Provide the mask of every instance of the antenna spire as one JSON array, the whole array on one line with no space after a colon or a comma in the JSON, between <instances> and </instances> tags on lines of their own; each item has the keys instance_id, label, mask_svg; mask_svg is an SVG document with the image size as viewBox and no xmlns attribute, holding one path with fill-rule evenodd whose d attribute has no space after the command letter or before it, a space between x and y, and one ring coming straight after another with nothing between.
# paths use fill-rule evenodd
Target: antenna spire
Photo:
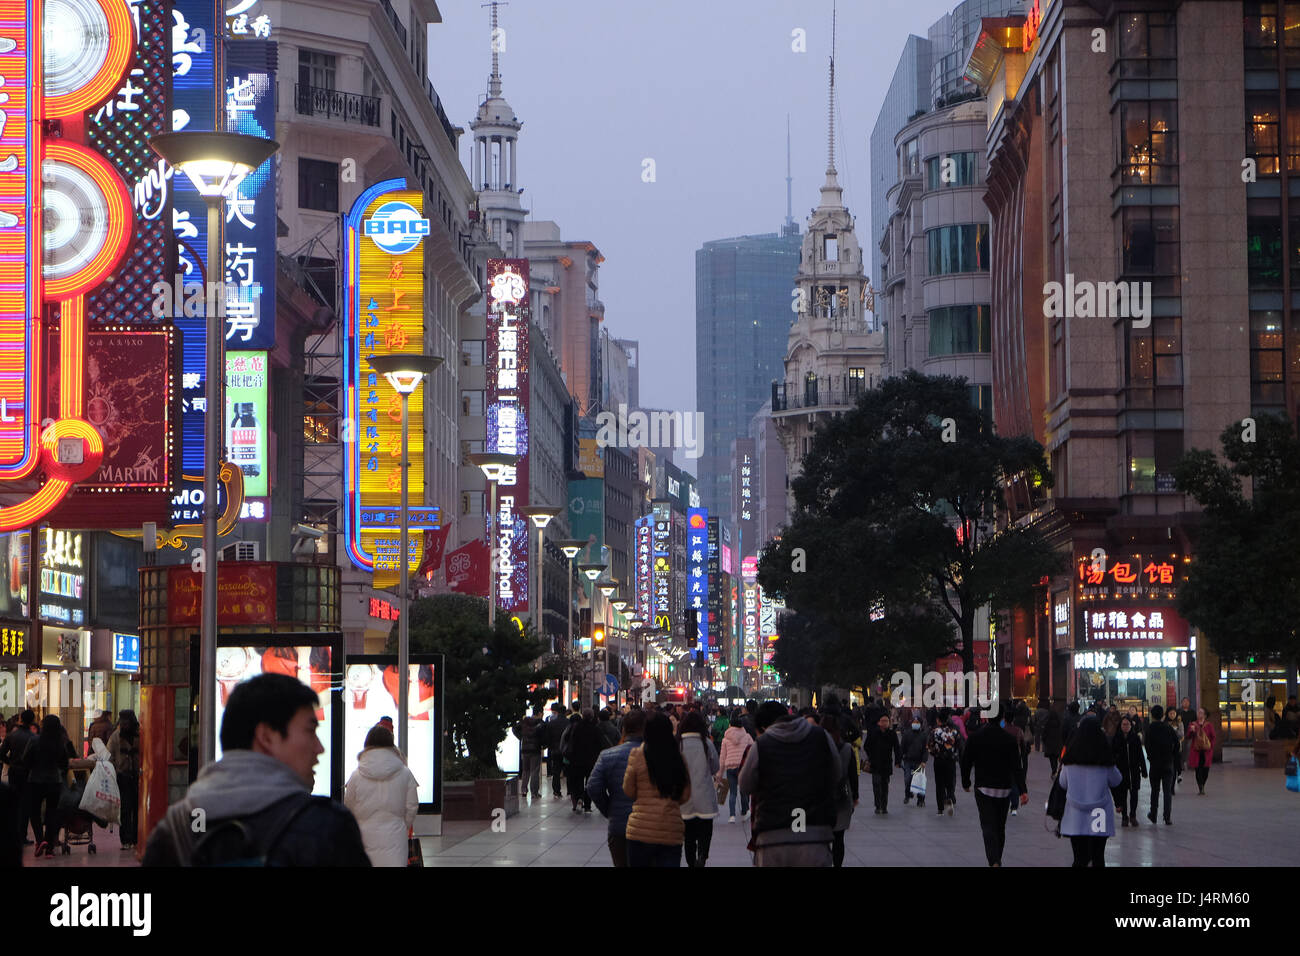
<instances>
[{"instance_id":1,"label":"antenna spire","mask_svg":"<svg viewBox=\"0 0 1300 956\"><path fill-rule=\"evenodd\" d=\"M787 112L787 174L786 178L787 188L787 213L785 221L785 227L787 231L791 230L794 226L794 222L792 214L792 189L790 116Z\"/></svg>"},{"instance_id":2,"label":"antenna spire","mask_svg":"<svg viewBox=\"0 0 1300 956\"><path fill-rule=\"evenodd\" d=\"M828 118L828 164L827 171L828 175L835 173L834 150L834 106L835 84L835 71L834 67L837 11L837 3L833 3L832 46L829 69Z\"/></svg>"},{"instance_id":3,"label":"antenna spire","mask_svg":"<svg viewBox=\"0 0 1300 956\"><path fill-rule=\"evenodd\" d=\"M501 47L498 30L498 5L507 5L508 0L493 0L480 6L491 7L491 36L492 70L489 81L489 97L500 97L502 88L501 77L499 70L499 51Z\"/></svg>"}]
</instances>

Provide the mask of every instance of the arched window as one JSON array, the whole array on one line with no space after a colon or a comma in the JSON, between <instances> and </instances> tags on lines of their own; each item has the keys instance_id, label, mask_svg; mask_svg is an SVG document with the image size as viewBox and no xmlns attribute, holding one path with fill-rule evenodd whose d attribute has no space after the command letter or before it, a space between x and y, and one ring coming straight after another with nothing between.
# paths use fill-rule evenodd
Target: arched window
<instances>
[{"instance_id":1,"label":"arched window","mask_svg":"<svg viewBox=\"0 0 1300 956\"><path fill-rule=\"evenodd\" d=\"M818 404L817 398L818 386L816 373L812 371L807 371L805 378L805 406L814 406Z\"/></svg>"}]
</instances>

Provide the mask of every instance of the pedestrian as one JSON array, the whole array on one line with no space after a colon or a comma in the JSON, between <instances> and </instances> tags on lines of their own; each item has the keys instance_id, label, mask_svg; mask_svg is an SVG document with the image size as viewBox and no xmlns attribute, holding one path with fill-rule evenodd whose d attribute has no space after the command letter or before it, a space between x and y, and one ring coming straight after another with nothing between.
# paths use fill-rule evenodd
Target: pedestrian
<instances>
[{"instance_id":1,"label":"pedestrian","mask_svg":"<svg viewBox=\"0 0 1300 956\"><path fill-rule=\"evenodd\" d=\"M1159 800L1162 790L1164 795L1164 823L1171 826L1172 800L1174 789L1175 768L1178 758L1179 741L1175 730L1165 721L1163 708L1158 704L1151 707L1152 719L1145 742L1151 789L1151 802L1148 817L1152 824L1156 824Z\"/></svg>"},{"instance_id":2,"label":"pedestrian","mask_svg":"<svg viewBox=\"0 0 1300 956\"><path fill-rule=\"evenodd\" d=\"M207 866L220 864L294 866L371 866L355 817L337 801L311 795L317 762L324 749L317 734L318 695L310 687L284 674L264 673L237 684L229 696L219 732L223 758L204 767L184 798L171 806L150 835L143 861L145 866ZM206 830L201 836L192 830L195 809L203 809Z\"/></svg>"},{"instance_id":3,"label":"pedestrian","mask_svg":"<svg viewBox=\"0 0 1300 956\"><path fill-rule=\"evenodd\" d=\"M687 867L704 867L707 861L713 832L714 821L719 811L714 780L720 769L719 754L710 738L706 719L698 710L692 710L685 714L679 726L678 736L679 748L687 767L690 786L690 798L682 803L680 811L684 822L684 854Z\"/></svg>"},{"instance_id":4,"label":"pedestrian","mask_svg":"<svg viewBox=\"0 0 1300 956\"><path fill-rule=\"evenodd\" d=\"M1063 724L1061 715L1054 710L1049 708L1045 717L1042 722L1042 745L1044 754L1048 760L1052 775L1056 774L1059 761L1064 746L1063 733Z\"/></svg>"},{"instance_id":5,"label":"pedestrian","mask_svg":"<svg viewBox=\"0 0 1300 956\"><path fill-rule=\"evenodd\" d=\"M729 785L728 797L729 823L736 823L736 805L739 797L742 821L749 818L749 799L747 794L739 792L738 779L742 763L755 741L743 727L743 715L736 713L724 735L720 756L720 765Z\"/></svg>"},{"instance_id":6,"label":"pedestrian","mask_svg":"<svg viewBox=\"0 0 1300 956\"><path fill-rule=\"evenodd\" d=\"M1063 746L1067 745L1077 726L1080 719L1080 709L1078 701L1071 701L1067 706L1065 715L1062 720L1062 732Z\"/></svg>"},{"instance_id":7,"label":"pedestrian","mask_svg":"<svg viewBox=\"0 0 1300 956\"><path fill-rule=\"evenodd\" d=\"M1027 770L1028 750L1028 740L1025 728L1020 721L1027 725L1027 718L1022 718L1015 704L1012 705L1011 715L1003 720L1003 726L1016 742L1018 754L1020 758L1022 775ZM1018 789L1014 787L1009 797L1010 815L1014 817L1018 816Z\"/></svg>"},{"instance_id":8,"label":"pedestrian","mask_svg":"<svg viewBox=\"0 0 1300 956\"><path fill-rule=\"evenodd\" d=\"M1018 791L1021 805L1028 803L1028 791L1022 762L1016 742L1004 727L1005 717L1004 711L997 719L989 720L967 740L960 760L963 790L970 793L972 769L974 774L975 797L987 859L990 867L1000 867L1005 844L1005 831L1012 790Z\"/></svg>"},{"instance_id":9,"label":"pedestrian","mask_svg":"<svg viewBox=\"0 0 1300 956\"><path fill-rule=\"evenodd\" d=\"M1281 736L1286 739L1295 739L1300 738L1300 703L1297 699L1297 695L1293 694L1288 697L1287 703L1283 709L1281 717L1282 729Z\"/></svg>"},{"instance_id":10,"label":"pedestrian","mask_svg":"<svg viewBox=\"0 0 1300 956\"><path fill-rule=\"evenodd\" d=\"M1174 769L1175 773L1175 787L1182 784L1182 776L1187 764L1191 740L1187 733L1187 729L1183 722L1181 713L1178 709L1170 708L1165 714L1165 722L1174 732L1179 742L1179 746L1175 753Z\"/></svg>"},{"instance_id":11,"label":"pedestrian","mask_svg":"<svg viewBox=\"0 0 1300 956\"><path fill-rule=\"evenodd\" d=\"M832 866L841 869L845 858L845 835L851 824L852 815L859 801L859 782L855 756L852 745L845 740L845 733L848 728L847 718L843 718L836 714L830 714L823 719L822 726L837 749L840 763L840 773L835 792L835 822L833 826L832 853Z\"/></svg>"},{"instance_id":12,"label":"pedestrian","mask_svg":"<svg viewBox=\"0 0 1300 956\"><path fill-rule=\"evenodd\" d=\"M31 812L31 793L29 787L29 772L22 759L28 745L35 737L35 713L29 708L16 717L14 725L8 730L4 741L0 745L0 761L8 770L8 783L13 789L13 798L18 814L11 820L14 831L23 846L29 845L33 842L27 835L29 823L33 818ZM35 831L35 839L40 840L41 832Z\"/></svg>"},{"instance_id":13,"label":"pedestrian","mask_svg":"<svg viewBox=\"0 0 1300 956\"><path fill-rule=\"evenodd\" d=\"M952 711L944 706L931 717L931 729L927 737L926 748L934 763L936 813L942 815L946 810L949 817L955 813L955 792L957 761L960 755L962 740L961 735L952 722Z\"/></svg>"},{"instance_id":14,"label":"pedestrian","mask_svg":"<svg viewBox=\"0 0 1300 956\"><path fill-rule=\"evenodd\" d=\"M533 800L541 799L542 737L542 722L540 718L540 708L536 708L533 715L527 715L512 729L520 744L521 762L520 766L521 796L531 795Z\"/></svg>"},{"instance_id":15,"label":"pedestrian","mask_svg":"<svg viewBox=\"0 0 1300 956\"><path fill-rule=\"evenodd\" d=\"M908 725L903 732L900 744L902 756L902 775L904 790L904 805L909 804L912 796L911 789L912 775L918 769L924 770L927 762L927 732L923 729L920 709L914 709L911 714ZM916 794L918 807L924 807L925 793Z\"/></svg>"},{"instance_id":16,"label":"pedestrian","mask_svg":"<svg viewBox=\"0 0 1300 956\"><path fill-rule=\"evenodd\" d=\"M628 868L627 840L626 831L633 804L622 788L630 753L643 744L646 715L642 709L636 707L623 716L621 741L614 747L602 750L588 779L587 792L597 808L608 820L607 842L614 867Z\"/></svg>"},{"instance_id":17,"label":"pedestrian","mask_svg":"<svg viewBox=\"0 0 1300 956\"><path fill-rule=\"evenodd\" d=\"M1113 741L1114 753L1114 762L1121 775L1121 782L1113 788L1114 804L1122 813L1122 827L1137 826L1136 816L1141 780L1149 774L1143 752L1142 736L1130 716L1124 716Z\"/></svg>"},{"instance_id":18,"label":"pedestrian","mask_svg":"<svg viewBox=\"0 0 1300 956\"><path fill-rule=\"evenodd\" d=\"M139 781L141 770L141 752L140 725L133 710L126 709L120 712L118 723L107 743L108 750L116 775L121 801L119 834L123 851L133 849L138 841L138 819Z\"/></svg>"},{"instance_id":19,"label":"pedestrian","mask_svg":"<svg viewBox=\"0 0 1300 956\"><path fill-rule=\"evenodd\" d=\"M1112 704L1108 709L1102 721L1102 729L1108 739L1112 739L1118 729L1121 717L1118 707Z\"/></svg>"},{"instance_id":20,"label":"pedestrian","mask_svg":"<svg viewBox=\"0 0 1300 956\"><path fill-rule=\"evenodd\" d=\"M586 790L586 781L602 749L602 740L593 711L587 707L576 721L571 718L567 742L563 749L565 756L568 789L572 802L572 811L578 814L580 800L582 804L581 812L590 813L592 808L591 799Z\"/></svg>"},{"instance_id":21,"label":"pedestrian","mask_svg":"<svg viewBox=\"0 0 1300 956\"><path fill-rule=\"evenodd\" d=\"M1114 832L1114 799L1110 789L1120 784L1123 775L1115 763L1115 743L1107 737L1099 721L1089 716L1081 722L1064 755L1058 781L1066 792L1066 806L1060 829L1061 835L1070 837L1074 867L1105 867L1105 842Z\"/></svg>"},{"instance_id":22,"label":"pedestrian","mask_svg":"<svg viewBox=\"0 0 1300 956\"><path fill-rule=\"evenodd\" d=\"M724 711L719 709L711 725L710 732L716 748L720 751L722 746L723 739L727 730L730 726L730 719L728 714Z\"/></svg>"},{"instance_id":23,"label":"pedestrian","mask_svg":"<svg viewBox=\"0 0 1300 956\"><path fill-rule=\"evenodd\" d=\"M96 712L96 716L90 725L87 732L87 749L88 753L92 752L89 746L91 740L97 738L106 744L114 728L114 724L109 711L101 710Z\"/></svg>"},{"instance_id":24,"label":"pedestrian","mask_svg":"<svg viewBox=\"0 0 1300 956\"><path fill-rule=\"evenodd\" d=\"M1263 726L1266 739L1279 739L1282 727L1276 707L1277 701L1275 695L1269 695L1265 700L1263 715L1264 719Z\"/></svg>"},{"instance_id":25,"label":"pedestrian","mask_svg":"<svg viewBox=\"0 0 1300 956\"><path fill-rule=\"evenodd\" d=\"M866 745L868 769L872 777L875 812L878 816L887 814L888 792L889 779L895 766L902 767L902 754L900 742L896 733L890 725L890 717L882 712L878 718L875 726L869 730Z\"/></svg>"},{"instance_id":26,"label":"pedestrian","mask_svg":"<svg viewBox=\"0 0 1300 956\"><path fill-rule=\"evenodd\" d=\"M792 717L779 701L767 701L757 709L756 720L760 735L746 757L738 779L739 789L754 801L751 847L757 867L828 867L832 865L833 828L836 822L835 793L841 774L840 759L832 739L822 728ZM791 825L798 819L802 827Z\"/></svg>"},{"instance_id":27,"label":"pedestrian","mask_svg":"<svg viewBox=\"0 0 1300 956\"><path fill-rule=\"evenodd\" d=\"M553 799L562 799L562 785L564 765L561 747L563 736L568 727L568 722L563 705L557 701L551 705L551 715L542 725L539 731L539 743L546 748L547 773L552 785Z\"/></svg>"},{"instance_id":28,"label":"pedestrian","mask_svg":"<svg viewBox=\"0 0 1300 956\"><path fill-rule=\"evenodd\" d=\"M1209 720L1207 710L1202 707L1197 710L1196 719L1188 725L1186 735L1191 740L1189 765L1194 771L1199 795L1203 795L1213 757L1213 746L1217 734L1213 725Z\"/></svg>"},{"instance_id":29,"label":"pedestrian","mask_svg":"<svg viewBox=\"0 0 1300 956\"><path fill-rule=\"evenodd\" d=\"M39 734L27 743L22 759L28 771L27 784L30 794L31 825L38 838L35 851L36 858L54 856L54 849L58 843L57 835L62 823L59 800L71 762L76 759L76 753L59 718L48 713L41 722Z\"/></svg>"},{"instance_id":30,"label":"pedestrian","mask_svg":"<svg viewBox=\"0 0 1300 956\"><path fill-rule=\"evenodd\" d=\"M355 770L347 782L345 790L345 805L353 813L360 829L365 851L373 867L405 867L409 859L409 838L418 809L417 780L407 766L395 744L392 732L377 725L368 732Z\"/></svg>"},{"instance_id":31,"label":"pedestrian","mask_svg":"<svg viewBox=\"0 0 1300 956\"><path fill-rule=\"evenodd\" d=\"M671 719L662 714L654 714L646 722L643 743L630 751L622 784L624 793L633 802L626 828L628 864L632 867L680 867L685 828L680 807L692 797L687 768L675 739Z\"/></svg>"},{"instance_id":32,"label":"pedestrian","mask_svg":"<svg viewBox=\"0 0 1300 956\"><path fill-rule=\"evenodd\" d=\"M602 750L616 745L620 738L620 733L613 721L611 712L608 708L604 708L599 712L597 726L600 736Z\"/></svg>"}]
</instances>

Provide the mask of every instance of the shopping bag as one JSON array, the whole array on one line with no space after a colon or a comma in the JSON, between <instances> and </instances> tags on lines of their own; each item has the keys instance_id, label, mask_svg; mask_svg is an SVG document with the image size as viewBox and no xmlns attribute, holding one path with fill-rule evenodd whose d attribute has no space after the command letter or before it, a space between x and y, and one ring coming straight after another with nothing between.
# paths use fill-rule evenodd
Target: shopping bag
<instances>
[{"instance_id":1,"label":"shopping bag","mask_svg":"<svg viewBox=\"0 0 1300 956\"><path fill-rule=\"evenodd\" d=\"M913 773L911 778L910 787L911 793L921 797L925 797L927 790L927 779L924 766L919 766Z\"/></svg>"},{"instance_id":2,"label":"shopping bag","mask_svg":"<svg viewBox=\"0 0 1300 956\"><path fill-rule=\"evenodd\" d=\"M412 836L408 840L408 867L424 867L424 862L419 838Z\"/></svg>"},{"instance_id":3,"label":"shopping bag","mask_svg":"<svg viewBox=\"0 0 1300 956\"><path fill-rule=\"evenodd\" d=\"M121 798L116 778L111 762L105 759L98 759L86 785L78 805L80 809L106 824L120 823ZM102 743L96 739L97 744Z\"/></svg>"},{"instance_id":4,"label":"shopping bag","mask_svg":"<svg viewBox=\"0 0 1300 956\"><path fill-rule=\"evenodd\" d=\"M725 777L715 779L716 795L717 802L720 806L725 803L729 792L729 780Z\"/></svg>"},{"instance_id":5,"label":"shopping bag","mask_svg":"<svg viewBox=\"0 0 1300 956\"><path fill-rule=\"evenodd\" d=\"M1300 763L1295 755L1288 757L1286 768L1286 790L1293 792L1300 792Z\"/></svg>"}]
</instances>

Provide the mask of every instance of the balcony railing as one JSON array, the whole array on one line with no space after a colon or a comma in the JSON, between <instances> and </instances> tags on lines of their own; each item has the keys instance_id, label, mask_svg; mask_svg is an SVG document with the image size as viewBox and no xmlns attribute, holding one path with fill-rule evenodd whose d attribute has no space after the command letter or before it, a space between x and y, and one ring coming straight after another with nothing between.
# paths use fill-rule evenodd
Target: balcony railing
<instances>
[{"instance_id":1,"label":"balcony railing","mask_svg":"<svg viewBox=\"0 0 1300 956\"><path fill-rule=\"evenodd\" d=\"M772 411L775 413L799 409L808 409L822 407L852 407L864 391L860 389L835 389L820 387L816 385L801 385L794 383L774 383L772 385Z\"/></svg>"},{"instance_id":2,"label":"balcony railing","mask_svg":"<svg viewBox=\"0 0 1300 956\"><path fill-rule=\"evenodd\" d=\"M442 105L441 101L432 84L426 78L425 85L427 96L433 106L447 137L453 148L457 148L457 135L455 126L448 117Z\"/></svg>"},{"instance_id":3,"label":"balcony railing","mask_svg":"<svg viewBox=\"0 0 1300 956\"><path fill-rule=\"evenodd\" d=\"M404 50L408 50L408 32L393 8L389 0L380 0L382 6L401 43Z\"/></svg>"},{"instance_id":4,"label":"balcony railing","mask_svg":"<svg viewBox=\"0 0 1300 956\"><path fill-rule=\"evenodd\" d=\"M330 89L295 84L296 113L306 116L318 116L326 118L337 118L347 122L353 122L373 127L380 127L380 98L361 95Z\"/></svg>"}]
</instances>

